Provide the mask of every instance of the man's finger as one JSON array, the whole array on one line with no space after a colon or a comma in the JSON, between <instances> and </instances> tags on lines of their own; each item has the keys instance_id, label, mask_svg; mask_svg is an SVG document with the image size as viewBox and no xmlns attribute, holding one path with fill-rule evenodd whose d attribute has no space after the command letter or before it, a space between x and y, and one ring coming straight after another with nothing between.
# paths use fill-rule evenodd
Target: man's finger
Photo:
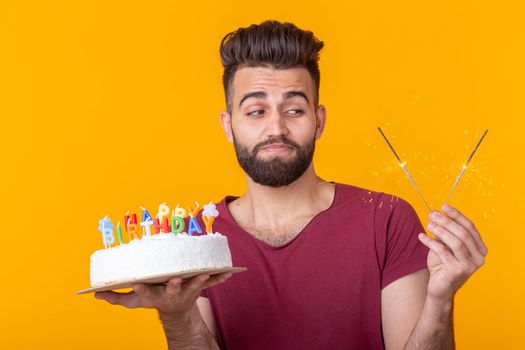
<instances>
[{"instance_id":1,"label":"man's finger","mask_svg":"<svg viewBox=\"0 0 525 350\"><path fill-rule=\"evenodd\" d=\"M140 297L133 291L125 293L119 293L111 291L105 291L103 292L96 292L94 296L98 299L101 299L113 304L119 305L130 308L135 308L140 306L139 301L140 303Z\"/></svg>"},{"instance_id":2,"label":"man's finger","mask_svg":"<svg viewBox=\"0 0 525 350\"><path fill-rule=\"evenodd\" d=\"M480 263L483 259L482 248L478 245L473 236L473 233L447 216L435 211L433 211L429 216L432 224L443 227L444 231L437 231L437 232L430 227L428 227L430 231L434 233L439 237L446 239L445 244L454 251L453 247L460 248L458 240L465 246L468 251L468 254L474 259L476 263Z\"/></svg>"},{"instance_id":3,"label":"man's finger","mask_svg":"<svg viewBox=\"0 0 525 350\"><path fill-rule=\"evenodd\" d=\"M427 228L438 237L441 238L442 242L452 251L455 256L463 265L468 266L474 261L476 264L481 263L483 258L479 250L471 236L469 240L464 240L437 223L430 222Z\"/></svg>"},{"instance_id":4,"label":"man's finger","mask_svg":"<svg viewBox=\"0 0 525 350\"><path fill-rule=\"evenodd\" d=\"M419 233L418 237L420 241L437 255L443 264L452 267L457 266L459 262L451 251L447 249L446 245L435 240L428 236L424 233Z\"/></svg>"},{"instance_id":5,"label":"man's finger","mask_svg":"<svg viewBox=\"0 0 525 350\"><path fill-rule=\"evenodd\" d=\"M182 279L179 277L175 277L177 278L171 278L168 282L166 288L166 295L171 298L173 298L179 295L181 288Z\"/></svg>"},{"instance_id":6,"label":"man's finger","mask_svg":"<svg viewBox=\"0 0 525 350\"><path fill-rule=\"evenodd\" d=\"M202 287L207 280L208 280L210 276L206 274L201 274L203 275L199 275L192 278L186 282L184 284L181 288L181 293L180 293L182 297L186 297L191 294L198 294L202 288Z\"/></svg>"},{"instance_id":7,"label":"man's finger","mask_svg":"<svg viewBox=\"0 0 525 350\"><path fill-rule=\"evenodd\" d=\"M488 253L488 249L484 243L477 229L472 221L471 221L457 209L447 204L442 205L442 209L446 214L446 215L454 220L459 224L468 230L472 233L474 239L478 245L483 256L484 256Z\"/></svg>"},{"instance_id":8,"label":"man's finger","mask_svg":"<svg viewBox=\"0 0 525 350\"><path fill-rule=\"evenodd\" d=\"M135 293L139 295L141 297L145 299L153 298L157 293L155 291L156 286L149 286L143 283L135 283L131 286Z\"/></svg>"},{"instance_id":9,"label":"man's finger","mask_svg":"<svg viewBox=\"0 0 525 350\"><path fill-rule=\"evenodd\" d=\"M208 288L221 283L225 282L228 278L232 276L232 272L224 272L226 273L222 273L215 275L211 276L204 284L202 288L203 289Z\"/></svg>"}]
</instances>

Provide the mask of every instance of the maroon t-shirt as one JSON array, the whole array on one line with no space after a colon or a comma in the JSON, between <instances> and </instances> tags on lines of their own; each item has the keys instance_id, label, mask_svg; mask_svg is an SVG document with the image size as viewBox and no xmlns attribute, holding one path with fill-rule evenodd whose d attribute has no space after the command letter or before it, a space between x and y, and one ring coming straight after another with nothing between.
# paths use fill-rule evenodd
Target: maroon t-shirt
<instances>
[{"instance_id":1,"label":"maroon t-shirt","mask_svg":"<svg viewBox=\"0 0 525 350\"><path fill-rule=\"evenodd\" d=\"M247 271L235 274L224 283L202 291L201 296L209 298L218 333L218 341L221 349L235 350L324 349L384 349L381 321L381 290L396 279L425 268L428 249L417 239L417 234L424 231L418 216L409 203L398 197L349 185L336 184L334 201L329 208L315 216L294 239L282 246L275 247L250 235L235 222L226 205L237 197L227 196L218 205L219 215L213 225L213 230L227 236L234 266L247 267Z\"/></svg>"}]
</instances>

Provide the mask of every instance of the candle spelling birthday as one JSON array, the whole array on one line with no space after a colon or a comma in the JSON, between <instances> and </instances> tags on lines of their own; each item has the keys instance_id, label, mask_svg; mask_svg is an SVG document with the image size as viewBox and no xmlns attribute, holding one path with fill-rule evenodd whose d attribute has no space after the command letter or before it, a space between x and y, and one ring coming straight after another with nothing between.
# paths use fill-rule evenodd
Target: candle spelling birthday
<instances>
[{"instance_id":1,"label":"candle spelling birthday","mask_svg":"<svg viewBox=\"0 0 525 350\"><path fill-rule=\"evenodd\" d=\"M445 201L445 203L447 203L451 197L453 193L469 164L474 155L485 137L488 131L488 129L487 128L476 145L474 149L468 158L466 162L462 167L460 172L453 185Z\"/></svg>"},{"instance_id":2,"label":"candle spelling birthday","mask_svg":"<svg viewBox=\"0 0 525 350\"><path fill-rule=\"evenodd\" d=\"M140 207L142 211L142 219L139 224L137 214L127 211L124 217L124 230L121 226L120 221L117 222L116 230L119 246L124 246L123 235L125 229L129 237L129 241L145 239L154 239L159 235L175 235L183 233L187 225L187 231L186 235L191 236L202 233L201 225L197 219L197 215L202 211L202 220L205 225L206 230L206 234L213 234L212 227L214 220L219 214L215 204L210 202L204 206L203 211L197 201L195 208L190 207L186 210L178 205L172 212L166 203L159 204L158 211L154 219L146 208ZM106 216L100 220L98 229L101 233L104 246L106 249L111 248L115 242L114 231L115 226L109 217ZM185 218L187 217L188 222L186 226Z\"/></svg>"},{"instance_id":3,"label":"candle spelling birthday","mask_svg":"<svg viewBox=\"0 0 525 350\"><path fill-rule=\"evenodd\" d=\"M379 126L378 128L379 131L390 148L398 161L398 165L404 170L407 176L416 190L416 191L419 195L430 212L432 211L430 207L418 187L414 179L411 175L406 166L406 162L402 162L396 151L383 132Z\"/></svg>"}]
</instances>

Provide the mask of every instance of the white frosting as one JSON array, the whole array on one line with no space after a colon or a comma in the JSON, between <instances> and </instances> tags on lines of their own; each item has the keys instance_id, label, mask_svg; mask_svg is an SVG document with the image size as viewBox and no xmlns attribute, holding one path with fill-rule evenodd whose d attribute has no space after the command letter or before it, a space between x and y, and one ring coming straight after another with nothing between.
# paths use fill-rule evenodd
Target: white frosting
<instances>
[{"instance_id":1,"label":"white frosting","mask_svg":"<svg viewBox=\"0 0 525 350\"><path fill-rule=\"evenodd\" d=\"M227 241L227 237L219 233L190 236L186 233L177 234L169 233L163 233L150 236L145 235L140 239L134 239L129 243L107 249L96 250L91 256L90 273L92 286L96 287L129 280L134 280L157 275L209 268L217 268L232 267L232 260Z\"/></svg>"}]
</instances>

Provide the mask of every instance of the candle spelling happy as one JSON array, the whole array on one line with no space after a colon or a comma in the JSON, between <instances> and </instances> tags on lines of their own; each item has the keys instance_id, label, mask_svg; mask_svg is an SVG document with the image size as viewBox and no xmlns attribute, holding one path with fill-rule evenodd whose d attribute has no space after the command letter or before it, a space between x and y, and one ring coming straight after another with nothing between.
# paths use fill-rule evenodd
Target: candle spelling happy
<instances>
[{"instance_id":1,"label":"candle spelling happy","mask_svg":"<svg viewBox=\"0 0 525 350\"><path fill-rule=\"evenodd\" d=\"M151 236L151 226L155 224L154 223L152 218L148 211L145 208L141 207L143 211L142 216L142 220L140 224L143 229L143 233L147 236Z\"/></svg>"},{"instance_id":2,"label":"candle spelling happy","mask_svg":"<svg viewBox=\"0 0 525 350\"><path fill-rule=\"evenodd\" d=\"M168 218L170 210L170 208L165 204L167 203L161 203L163 204L159 205L158 213L156 216L155 224L156 232L158 233L162 233L162 232L166 233L170 232L170 226L168 222Z\"/></svg>"}]
</instances>

